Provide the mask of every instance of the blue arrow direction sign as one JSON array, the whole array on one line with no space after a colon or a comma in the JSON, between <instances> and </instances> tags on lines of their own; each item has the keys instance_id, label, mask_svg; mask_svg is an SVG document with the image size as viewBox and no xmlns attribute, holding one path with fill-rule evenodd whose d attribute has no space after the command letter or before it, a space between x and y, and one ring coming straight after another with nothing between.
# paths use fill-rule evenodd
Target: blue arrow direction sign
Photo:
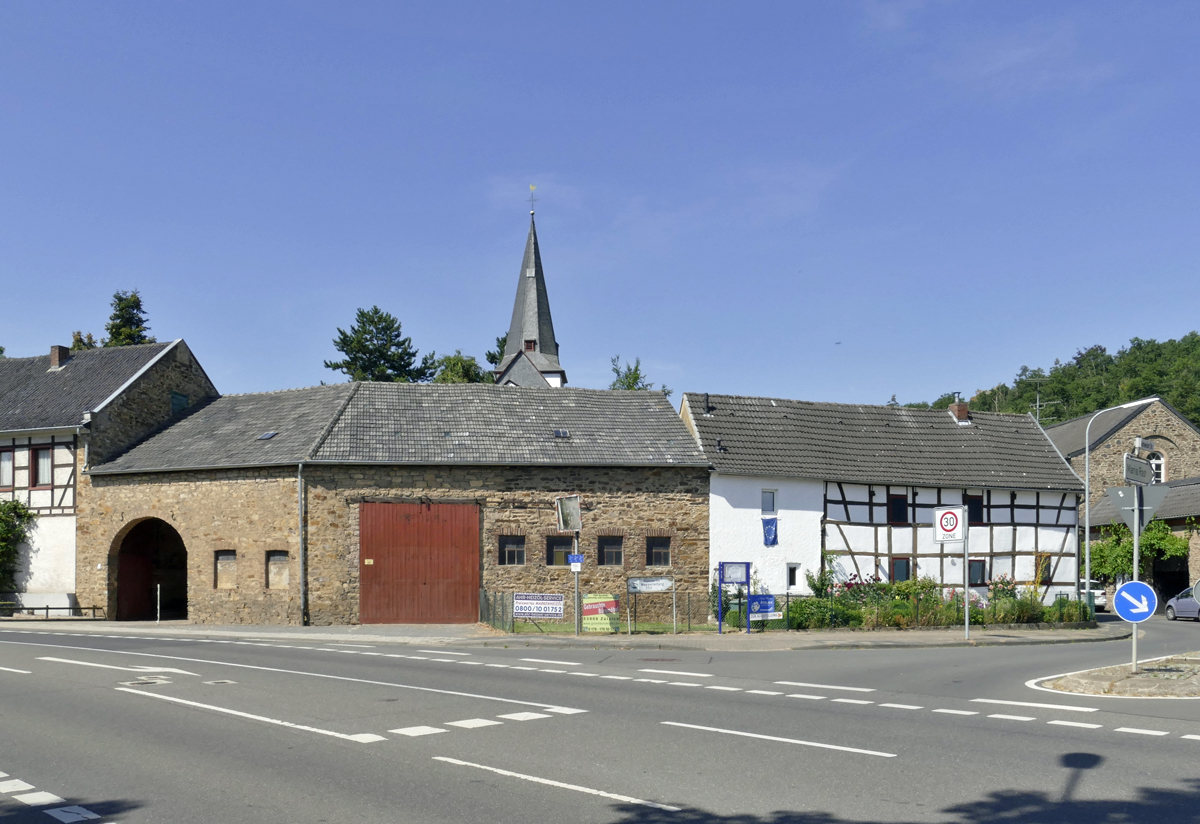
<instances>
[{"instance_id":1,"label":"blue arrow direction sign","mask_svg":"<svg viewBox=\"0 0 1200 824\"><path fill-rule=\"evenodd\" d=\"M1114 598L1114 606L1120 618L1130 623L1140 623L1145 621L1155 613L1157 606L1157 597L1153 589L1144 582L1136 581L1131 581L1120 586L1116 591Z\"/></svg>"}]
</instances>

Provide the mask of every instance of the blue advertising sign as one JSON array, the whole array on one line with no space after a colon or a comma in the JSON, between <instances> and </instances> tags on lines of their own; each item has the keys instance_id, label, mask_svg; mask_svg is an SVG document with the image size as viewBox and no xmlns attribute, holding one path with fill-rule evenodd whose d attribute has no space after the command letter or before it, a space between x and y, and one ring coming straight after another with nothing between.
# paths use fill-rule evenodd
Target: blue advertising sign
<instances>
[{"instance_id":1,"label":"blue advertising sign","mask_svg":"<svg viewBox=\"0 0 1200 824\"><path fill-rule=\"evenodd\" d=\"M749 612L753 615L759 613L771 613L775 611L775 595L749 595Z\"/></svg>"},{"instance_id":2,"label":"blue advertising sign","mask_svg":"<svg viewBox=\"0 0 1200 824\"><path fill-rule=\"evenodd\" d=\"M584 563L584 554L567 554L567 564L580 564Z\"/></svg>"},{"instance_id":3,"label":"blue advertising sign","mask_svg":"<svg viewBox=\"0 0 1200 824\"><path fill-rule=\"evenodd\" d=\"M1120 618L1131 623L1140 623L1146 621L1155 613L1157 606L1157 596L1153 589L1145 583L1140 581L1130 581L1117 588L1114 599L1114 607Z\"/></svg>"}]
</instances>

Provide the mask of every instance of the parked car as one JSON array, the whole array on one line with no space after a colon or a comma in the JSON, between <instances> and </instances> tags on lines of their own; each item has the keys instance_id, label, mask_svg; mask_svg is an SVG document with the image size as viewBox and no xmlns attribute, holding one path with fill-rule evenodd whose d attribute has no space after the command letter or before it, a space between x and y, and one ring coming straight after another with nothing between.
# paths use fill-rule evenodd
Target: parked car
<instances>
[{"instance_id":1,"label":"parked car","mask_svg":"<svg viewBox=\"0 0 1200 824\"><path fill-rule=\"evenodd\" d=\"M1105 587L1103 583L1099 581L1093 580L1089 582L1080 580L1082 599L1086 601L1088 590L1092 592L1094 608L1098 611L1107 611L1107 600Z\"/></svg>"},{"instance_id":2,"label":"parked car","mask_svg":"<svg viewBox=\"0 0 1200 824\"><path fill-rule=\"evenodd\" d=\"M1168 620L1173 620L1177 618L1191 618L1200 622L1200 603L1194 598L1193 589L1189 587L1167 601L1165 613Z\"/></svg>"}]
</instances>

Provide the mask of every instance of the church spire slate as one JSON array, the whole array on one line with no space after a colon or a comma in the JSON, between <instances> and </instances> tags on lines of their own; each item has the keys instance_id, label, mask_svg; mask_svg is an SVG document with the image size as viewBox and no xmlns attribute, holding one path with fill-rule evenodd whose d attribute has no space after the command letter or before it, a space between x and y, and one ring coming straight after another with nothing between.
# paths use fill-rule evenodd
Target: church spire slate
<instances>
[{"instance_id":1,"label":"church spire slate","mask_svg":"<svg viewBox=\"0 0 1200 824\"><path fill-rule=\"evenodd\" d=\"M510 327L501 362L495 372L497 384L525 386L561 386L567 383L565 372L558 360L559 348L555 337L533 214L531 210L531 222L519 278Z\"/></svg>"}]
</instances>

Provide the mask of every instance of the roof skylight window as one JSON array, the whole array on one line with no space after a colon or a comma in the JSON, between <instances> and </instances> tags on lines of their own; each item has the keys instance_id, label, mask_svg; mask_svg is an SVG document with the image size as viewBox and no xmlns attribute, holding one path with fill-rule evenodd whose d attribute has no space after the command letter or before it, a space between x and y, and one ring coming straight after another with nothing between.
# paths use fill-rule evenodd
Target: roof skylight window
<instances>
[{"instance_id":1,"label":"roof skylight window","mask_svg":"<svg viewBox=\"0 0 1200 824\"><path fill-rule=\"evenodd\" d=\"M269 440L278 434L276 431L268 431L258 436L257 440Z\"/></svg>"},{"instance_id":2,"label":"roof skylight window","mask_svg":"<svg viewBox=\"0 0 1200 824\"><path fill-rule=\"evenodd\" d=\"M555 429L553 432L555 438L568 439L570 438L570 434L568 430L564 429Z\"/></svg>"}]
</instances>

